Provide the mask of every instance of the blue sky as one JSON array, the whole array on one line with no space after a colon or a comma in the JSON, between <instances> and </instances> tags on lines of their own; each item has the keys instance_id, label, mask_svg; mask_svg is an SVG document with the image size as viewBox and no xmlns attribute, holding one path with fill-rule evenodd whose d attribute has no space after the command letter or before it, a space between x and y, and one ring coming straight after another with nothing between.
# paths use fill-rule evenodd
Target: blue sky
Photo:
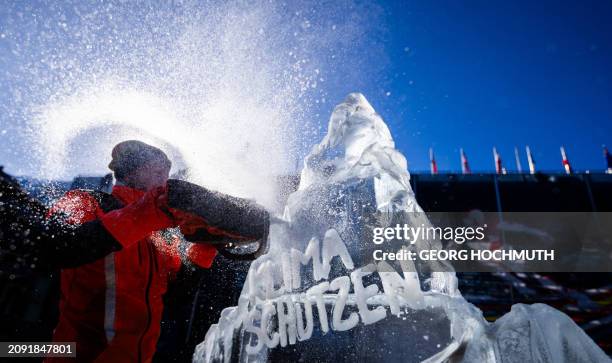
<instances>
[{"instance_id":1,"label":"blue sky","mask_svg":"<svg viewBox=\"0 0 612 363\"><path fill-rule=\"evenodd\" d=\"M523 146L530 145L539 168L546 170L561 170L559 146L564 145L575 169L603 169L604 163L600 145L612 142L612 21L612 2L600 1L565 2L561 1L439 1L405 2L386 4L389 35L387 48L391 64L385 75L391 80L384 92L391 92L387 98L381 90L371 100L388 122L399 146L408 158L413 170L428 169L427 148L433 145L441 170L460 170L458 147L465 148L473 170L493 170L492 147L496 145L508 169L515 169L513 146L520 146L523 169L527 165Z\"/></svg>"},{"instance_id":2,"label":"blue sky","mask_svg":"<svg viewBox=\"0 0 612 363\"><path fill-rule=\"evenodd\" d=\"M539 169L562 171L559 146L564 144L575 170L601 170L604 166L601 144L612 144L612 21L612 2L604 1L561 2L557 1L513 2L471 0L467 1L419 1L379 2L377 7L337 6L330 14L320 15L327 5L294 3L289 8L319 9L312 17L327 16L330 23L345 20L352 11L360 16L356 28L362 28L359 41L336 42L350 58L361 58L357 67L341 70L342 64L331 62L326 71L327 82L318 85L327 102L310 109L319 125L325 125L332 107L351 91L362 91L389 125L398 147L407 157L411 171L428 171L428 147L434 147L440 171L460 171L459 148L465 148L473 170L490 171L494 169L491 147L496 146L508 170L515 170L513 149L518 145L524 170L528 167L523 146L530 145ZM28 84L28 70L19 62L36 60L37 53L56 57L58 44L69 50L74 37L68 36L55 43L46 40L26 22L18 19L16 6L9 6L0 11L0 30L12 29L13 35L22 31L31 43L26 56L11 52L17 41L9 36L0 40L0 90L8 92L0 92L0 141L6 146L0 153L0 163L18 167L27 152L27 139L23 138L22 107L30 99L39 101L53 92L42 92L33 96L22 90L37 90ZM45 25L51 28L52 40L62 36L62 22L71 21L79 12L68 11L68 17L61 16ZM118 21L116 16L106 18L99 29L101 38L116 37L108 22ZM48 78L49 84L63 78L66 67L59 67ZM128 32L134 25L135 17L116 28ZM91 62L92 55L109 56L106 49L97 53L85 53L84 58ZM326 21L312 22L326 31ZM40 13L53 18L55 10L47 10ZM325 53L325 46L310 47L318 52ZM96 33L87 28L89 39L96 39ZM87 27L87 19L82 19L79 26L83 29Z\"/></svg>"}]
</instances>

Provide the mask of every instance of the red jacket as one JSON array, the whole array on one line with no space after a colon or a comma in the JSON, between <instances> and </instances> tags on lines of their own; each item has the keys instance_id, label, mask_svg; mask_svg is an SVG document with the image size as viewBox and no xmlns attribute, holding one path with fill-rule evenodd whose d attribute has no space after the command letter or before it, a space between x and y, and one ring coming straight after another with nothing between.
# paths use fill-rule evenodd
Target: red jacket
<instances>
[{"instance_id":1,"label":"red jacket","mask_svg":"<svg viewBox=\"0 0 612 363\"><path fill-rule=\"evenodd\" d=\"M111 254L102 259L86 265L61 271L60 317L52 339L58 342L76 342L77 362L151 362L159 335L163 307L162 296L166 292L169 279L177 273L181 264L177 248L179 240L176 236L166 237L160 232L154 232L147 238ZM53 206L51 213L63 212L69 215L71 223L78 224L100 218L104 212L94 196L84 191L70 191ZM209 268L216 254L216 249L207 245L191 245L187 255L199 266ZM125 186L115 186L111 194L125 205L138 200L145 193ZM63 362L65 358L48 358L46 362Z\"/></svg>"}]
</instances>

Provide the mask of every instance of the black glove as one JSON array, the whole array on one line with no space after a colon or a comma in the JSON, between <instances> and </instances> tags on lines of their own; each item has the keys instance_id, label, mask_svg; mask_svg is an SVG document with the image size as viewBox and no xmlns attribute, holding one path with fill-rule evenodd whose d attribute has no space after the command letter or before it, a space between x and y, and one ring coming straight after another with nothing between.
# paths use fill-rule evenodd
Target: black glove
<instances>
[{"instance_id":1,"label":"black glove","mask_svg":"<svg viewBox=\"0 0 612 363\"><path fill-rule=\"evenodd\" d=\"M167 204L171 212L179 222L182 231L188 241L199 243L209 243L218 245L218 249L221 254L227 257L242 259L253 259L264 253L267 249L267 240L270 223L270 214L264 208L249 200L235 197L212 191L195 184L180 180L170 179L167 184L168 188L168 194Z\"/></svg>"}]
</instances>

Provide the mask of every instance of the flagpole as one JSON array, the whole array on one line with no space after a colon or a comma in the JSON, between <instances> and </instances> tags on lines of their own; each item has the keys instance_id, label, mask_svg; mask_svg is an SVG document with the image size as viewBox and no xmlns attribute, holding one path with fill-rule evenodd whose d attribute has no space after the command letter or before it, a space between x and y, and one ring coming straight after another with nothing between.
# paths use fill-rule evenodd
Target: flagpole
<instances>
[{"instance_id":1,"label":"flagpole","mask_svg":"<svg viewBox=\"0 0 612 363\"><path fill-rule=\"evenodd\" d=\"M470 170L467 158L463 149L464 148L460 148L461 161L462 173L463 174L471 174L471 170Z\"/></svg>"},{"instance_id":2,"label":"flagpole","mask_svg":"<svg viewBox=\"0 0 612 363\"><path fill-rule=\"evenodd\" d=\"M518 173L521 174L522 174L522 168L520 160L518 148L516 147L514 148L516 164Z\"/></svg>"},{"instance_id":3,"label":"flagpole","mask_svg":"<svg viewBox=\"0 0 612 363\"><path fill-rule=\"evenodd\" d=\"M606 173L608 174L612 174L612 153L611 155L608 149L605 145L602 145L604 154L604 158L606 159Z\"/></svg>"},{"instance_id":4,"label":"flagpole","mask_svg":"<svg viewBox=\"0 0 612 363\"><path fill-rule=\"evenodd\" d=\"M496 174L500 174L500 169L498 163L498 156L497 151L495 147L493 147L493 152L494 162Z\"/></svg>"},{"instance_id":5,"label":"flagpole","mask_svg":"<svg viewBox=\"0 0 612 363\"><path fill-rule=\"evenodd\" d=\"M506 169L503 166L502 160L500 155L496 149L496 147L493 147L493 152L495 165L496 173L499 174L505 174L507 173Z\"/></svg>"},{"instance_id":6,"label":"flagpole","mask_svg":"<svg viewBox=\"0 0 612 363\"><path fill-rule=\"evenodd\" d=\"M526 149L527 156L529 169L530 170L530 174L535 174L535 162L534 160L529 146L527 144Z\"/></svg>"},{"instance_id":7,"label":"flagpole","mask_svg":"<svg viewBox=\"0 0 612 363\"><path fill-rule=\"evenodd\" d=\"M430 164L430 170L432 175L434 175L438 174L438 170L436 161L434 155L433 148L429 148Z\"/></svg>"},{"instance_id":8,"label":"flagpole","mask_svg":"<svg viewBox=\"0 0 612 363\"><path fill-rule=\"evenodd\" d=\"M572 169L566 154L565 150L563 146L560 147L560 148L562 159L562 164L564 167L566 174L572 174Z\"/></svg>"}]
</instances>

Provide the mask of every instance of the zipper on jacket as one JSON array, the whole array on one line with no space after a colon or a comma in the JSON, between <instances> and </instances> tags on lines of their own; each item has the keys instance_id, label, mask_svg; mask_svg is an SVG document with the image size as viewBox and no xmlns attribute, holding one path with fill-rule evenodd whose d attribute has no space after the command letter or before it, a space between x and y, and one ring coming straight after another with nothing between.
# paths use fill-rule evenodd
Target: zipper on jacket
<instances>
[{"instance_id":1,"label":"zipper on jacket","mask_svg":"<svg viewBox=\"0 0 612 363\"><path fill-rule=\"evenodd\" d=\"M149 275L146 287L145 294L145 302L147 309L147 323L143 332L139 340L138 347L138 362L142 362L142 348L143 340L151 325L152 316L149 298L150 291L153 275L153 252L149 243L146 243L147 248L149 260Z\"/></svg>"}]
</instances>

